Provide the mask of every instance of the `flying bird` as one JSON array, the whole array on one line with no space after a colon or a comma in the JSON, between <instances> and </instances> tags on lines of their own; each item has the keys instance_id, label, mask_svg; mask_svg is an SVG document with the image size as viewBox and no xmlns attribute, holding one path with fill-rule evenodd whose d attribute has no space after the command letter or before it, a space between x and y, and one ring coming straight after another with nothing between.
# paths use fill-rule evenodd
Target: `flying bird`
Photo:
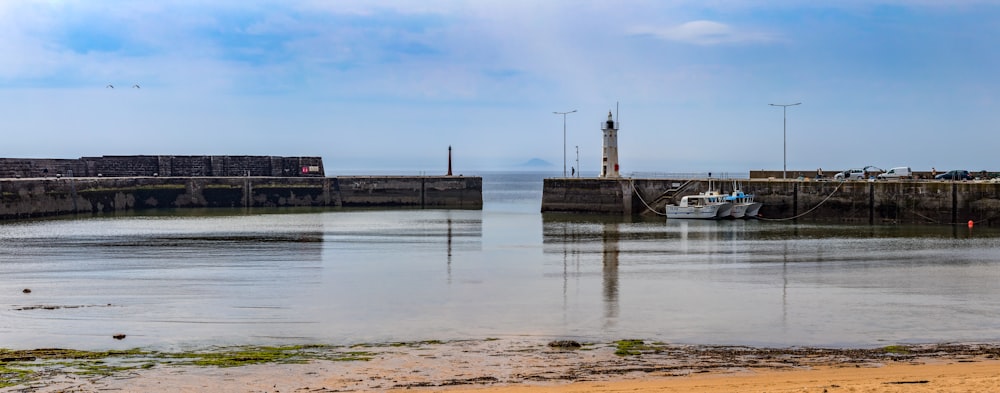
<instances>
[{"instance_id":1,"label":"flying bird","mask_svg":"<svg viewBox=\"0 0 1000 393\"><path fill-rule=\"evenodd\" d=\"M139 84L135 84L131 87L138 89L140 88L140 85Z\"/></svg>"},{"instance_id":2,"label":"flying bird","mask_svg":"<svg viewBox=\"0 0 1000 393\"><path fill-rule=\"evenodd\" d=\"M114 86L113 85L109 83L106 87L107 88L114 88Z\"/></svg>"}]
</instances>

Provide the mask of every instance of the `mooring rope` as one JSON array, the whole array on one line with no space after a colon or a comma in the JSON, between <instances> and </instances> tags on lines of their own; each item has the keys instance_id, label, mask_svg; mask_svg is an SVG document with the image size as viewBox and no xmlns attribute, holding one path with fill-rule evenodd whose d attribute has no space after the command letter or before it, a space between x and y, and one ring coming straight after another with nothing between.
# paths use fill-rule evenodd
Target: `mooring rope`
<instances>
[{"instance_id":1,"label":"mooring rope","mask_svg":"<svg viewBox=\"0 0 1000 393\"><path fill-rule=\"evenodd\" d=\"M821 206L831 198L839 189L846 181L841 181L837 186L825 199L815 206L807 211L801 214L792 217L784 218L772 219L761 217L756 218L767 221L783 221L796 219L806 215L812 212Z\"/></svg>"},{"instance_id":2,"label":"mooring rope","mask_svg":"<svg viewBox=\"0 0 1000 393\"><path fill-rule=\"evenodd\" d=\"M920 217L925 219L930 222L936 224L943 224L943 223L939 221L921 214L917 213L915 209L911 209L913 214Z\"/></svg>"},{"instance_id":3,"label":"mooring rope","mask_svg":"<svg viewBox=\"0 0 1000 393\"><path fill-rule=\"evenodd\" d=\"M831 198L840 188L845 182L840 182L834 190L822 201L814 207L803 213L792 217L784 218L772 219L761 217L756 217L756 218L767 221L783 221L796 219L806 215L812 212L821 206ZM660 216L666 216L666 212L661 213L649 205L642 197L634 185L633 179L630 179L630 184L635 194L648 210Z\"/></svg>"},{"instance_id":4,"label":"mooring rope","mask_svg":"<svg viewBox=\"0 0 1000 393\"><path fill-rule=\"evenodd\" d=\"M658 215L662 216L666 216L666 212L661 213L650 206L642 197L634 185L634 180L630 177L630 185L634 193L648 210Z\"/></svg>"}]
</instances>

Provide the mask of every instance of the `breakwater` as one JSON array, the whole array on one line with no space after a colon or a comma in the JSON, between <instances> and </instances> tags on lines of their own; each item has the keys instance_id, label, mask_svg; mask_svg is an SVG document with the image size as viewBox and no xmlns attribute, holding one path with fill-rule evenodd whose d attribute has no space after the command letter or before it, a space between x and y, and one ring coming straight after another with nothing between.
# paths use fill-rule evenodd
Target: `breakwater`
<instances>
[{"instance_id":1,"label":"breakwater","mask_svg":"<svg viewBox=\"0 0 1000 393\"><path fill-rule=\"evenodd\" d=\"M762 179L740 180L742 191L756 195L756 200L764 204L759 215L766 219L795 219L801 221L881 224L964 224L971 220L977 223L992 226L1000 224L1000 183L979 182L923 181L809 181ZM667 204L677 202L682 196L707 191L709 186L707 179L597 179L551 178L544 180L541 212L554 212L654 216L653 211L663 212ZM725 181L715 181L713 186L725 193L731 192L733 185Z\"/></svg>"},{"instance_id":2,"label":"breakwater","mask_svg":"<svg viewBox=\"0 0 1000 393\"><path fill-rule=\"evenodd\" d=\"M324 177L322 157L241 156L187 156L165 155L129 155L120 156L83 157L75 159L21 158L0 158L0 178L89 177L133 177L144 176L189 177L214 176L223 177L246 176L297 177Z\"/></svg>"},{"instance_id":3,"label":"breakwater","mask_svg":"<svg viewBox=\"0 0 1000 393\"><path fill-rule=\"evenodd\" d=\"M387 176L301 177L157 177L54 177L23 179L0 179L0 219L12 219L82 213L93 213L165 208L258 207L386 207L482 209L482 178L458 176Z\"/></svg>"}]
</instances>

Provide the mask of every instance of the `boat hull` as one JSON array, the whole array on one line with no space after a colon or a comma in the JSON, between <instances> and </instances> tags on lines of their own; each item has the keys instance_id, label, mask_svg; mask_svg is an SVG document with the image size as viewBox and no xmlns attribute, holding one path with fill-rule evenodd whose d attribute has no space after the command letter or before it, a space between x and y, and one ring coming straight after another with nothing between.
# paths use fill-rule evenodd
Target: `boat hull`
<instances>
[{"instance_id":1,"label":"boat hull","mask_svg":"<svg viewBox=\"0 0 1000 393\"><path fill-rule=\"evenodd\" d=\"M717 218L727 218L731 216L734 205L727 202L725 203L718 204L719 208L717 214Z\"/></svg>"},{"instance_id":2,"label":"boat hull","mask_svg":"<svg viewBox=\"0 0 1000 393\"><path fill-rule=\"evenodd\" d=\"M744 217L749 207L749 204L734 204L731 210L729 217L737 219Z\"/></svg>"},{"instance_id":3,"label":"boat hull","mask_svg":"<svg viewBox=\"0 0 1000 393\"><path fill-rule=\"evenodd\" d=\"M666 217L669 219L716 219L721 205L695 206L684 206L686 207L671 205L666 206Z\"/></svg>"}]
</instances>

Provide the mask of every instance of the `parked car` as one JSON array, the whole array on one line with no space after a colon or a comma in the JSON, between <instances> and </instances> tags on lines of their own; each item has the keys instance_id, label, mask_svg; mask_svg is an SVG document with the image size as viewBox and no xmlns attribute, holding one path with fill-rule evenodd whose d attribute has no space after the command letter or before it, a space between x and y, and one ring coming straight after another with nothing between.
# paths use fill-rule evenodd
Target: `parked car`
<instances>
[{"instance_id":1,"label":"parked car","mask_svg":"<svg viewBox=\"0 0 1000 393\"><path fill-rule=\"evenodd\" d=\"M941 180L972 180L973 178L970 173L966 170L950 170L950 171L936 175L934 179Z\"/></svg>"},{"instance_id":2,"label":"parked car","mask_svg":"<svg viewBox=\"0 0 1000 393\"><path fill-rule=\"evenodd\" d=\"M852 168L838 173L834 175L834 180L861 180L865 178L865 171L860 168Z\"/></svg>"},{"instance_id":3,"label":"parked car","mask_svg":"<svg viewBox=\"0 0 1000 393\"><path fill-rule=\"evenodd\" d=\"M883 169L873 166L870 165L863 168L863 169L867 175L870 179L875 179L877 175L881 174L885 172Z\"/></svg>"},{"instance_id":4,"label":"parked car","mask_svg":"<svg viewBox=\"0 0 1000 393\"><path fill-rule=\"evenodd\" d=\"M893 167L895 168L890 168L887 172L877 175L877 179L881 180L902 179L909 178L913 175L910 167Z\"/></svg>"}]
</instances>

